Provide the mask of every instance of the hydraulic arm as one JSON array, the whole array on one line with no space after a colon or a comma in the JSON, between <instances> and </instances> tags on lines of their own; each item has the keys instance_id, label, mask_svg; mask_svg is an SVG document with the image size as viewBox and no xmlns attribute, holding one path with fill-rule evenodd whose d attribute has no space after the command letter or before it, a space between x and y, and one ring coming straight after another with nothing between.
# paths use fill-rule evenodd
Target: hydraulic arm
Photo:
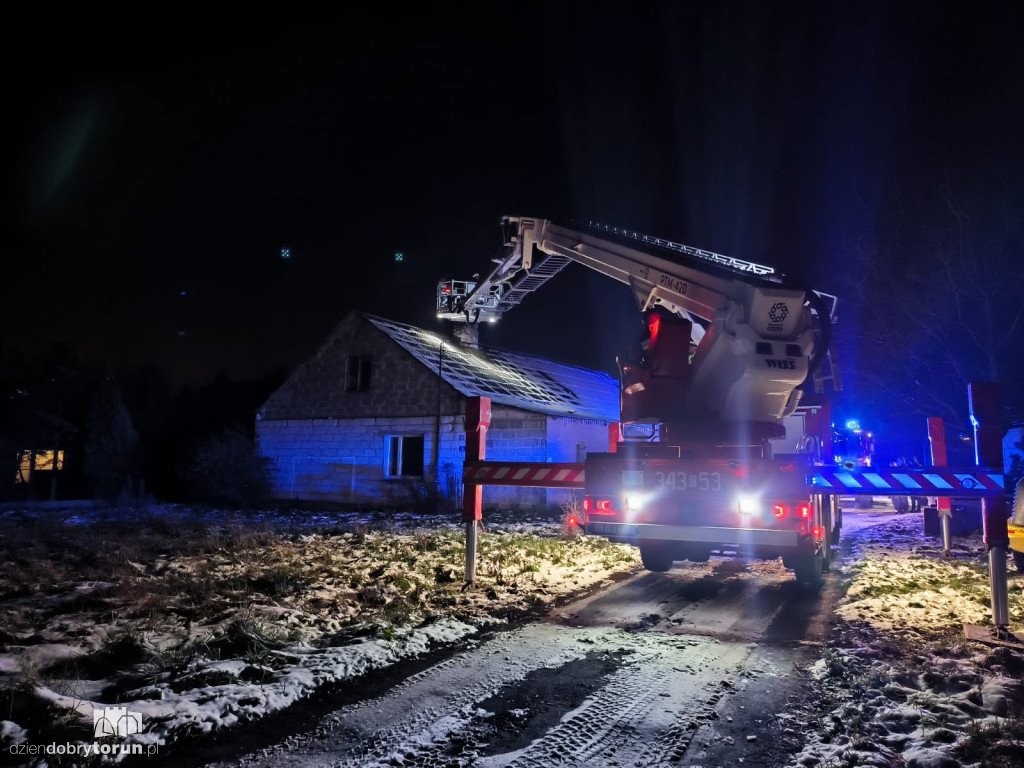
<instances>
[{"instance_id":1,"label":"hydraulic arm","mask_svg":"<svg viewBox=\"0 0 1024 768\"><path fill-rule=\"evenodd\" d=\"M582 226L561 224L545 219L507 215L501 220L504 247L491 274L478 283L463 283L462 297L447 282L439 287L438 316L473 322L497 318L573 261L627 285L645 319L645 335L634 352L619 361L623 387L623 421L685 425L691 434L721 431L720 425L746 424L760 437L771 436L780 420L798 406L803 381L814 376L817 383L832 372L828 352L835 298L811 290L770 267L630 231L592 223Z\"/></svg>"}]
</instances>

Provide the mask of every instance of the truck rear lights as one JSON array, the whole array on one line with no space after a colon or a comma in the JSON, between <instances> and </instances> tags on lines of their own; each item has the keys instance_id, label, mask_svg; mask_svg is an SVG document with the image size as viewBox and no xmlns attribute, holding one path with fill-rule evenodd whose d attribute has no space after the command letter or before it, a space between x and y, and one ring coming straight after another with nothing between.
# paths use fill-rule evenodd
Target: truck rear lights
<instances>
[{"instance_id":1,"label":"truck rear lights","mask_svg":"<svg viewBox=\"0 0 1024 768\"><path fill-rule=\"evenodd\" d=\"M645 499L643 495L633 494L626 497L626 507L627 511L639 511L643 509Z\"/></svg>"},{"instance_id":2,"label":"truck rear lights","mask_svg":"<svg viewBox=\"0 0 1024 768\"><path fill-rule=\"evenodd\" d=\"M791 516L798 520L807 520L811 518L811 506L807 503L799 503L792 506L781 503L776 503L772 505L773 516L777 519L784 519Z\"/></svg>"},{"instance_id":3,"label":"truck rear lights","mask_svg":"<svg viewBox=\"0 0 1024 768\"><path fill-rule=\"evenodd\" d=\"M585 514L603 514L608 515L616 513L611 499L594 499L586 497L583 504Z\"/></svg>"},{"instance_id":4,"label":"truck rear lights","mask_svg":"<svg viewBox=\"0 0 1024 768\"><path fill-rule=\"evenodd\" d=\"M823 537L824 529L821 527L814 527L811 531L813 538L820 541Z\"/></svg>"},{"instance_id":5,"label":"truck rear lights","mask_svg":"<svg viewBox=\"0 0 1024 768\"><path fill-rule=\"evenodd\" d=\"M740 495L737 504L740 515L759 515L763 508L763 504L757 496L749 495Z\"/></svg>"}]
</instances>

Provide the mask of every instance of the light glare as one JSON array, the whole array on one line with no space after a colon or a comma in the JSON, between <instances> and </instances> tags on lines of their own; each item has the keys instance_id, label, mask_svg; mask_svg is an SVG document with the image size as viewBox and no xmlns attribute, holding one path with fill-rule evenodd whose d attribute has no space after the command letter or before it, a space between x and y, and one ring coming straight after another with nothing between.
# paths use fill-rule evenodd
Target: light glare
<instances>
[{"instance_id":1,"label":"light glare","mask_svg":"<svg viewBox=\"0 0 1024 768\"><path fill-rule=\"evenodd\" d=\"M757 496L751 495L741 495L738 500L738 507L740 514L747 515L756 515L761 513L761 501Z\"/></svg>"}]
</instances>

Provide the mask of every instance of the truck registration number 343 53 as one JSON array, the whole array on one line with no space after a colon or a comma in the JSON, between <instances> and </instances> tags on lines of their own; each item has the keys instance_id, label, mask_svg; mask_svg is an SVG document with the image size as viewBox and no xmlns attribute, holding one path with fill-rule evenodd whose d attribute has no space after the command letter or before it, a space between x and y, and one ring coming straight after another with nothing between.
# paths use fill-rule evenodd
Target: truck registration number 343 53
<instances>
[{"instance_id":1,"label":"truck registration number 343 53","mask_svg":"<svg viewBox=\"0 0 1024 768\"><path fill-rule=\"evenodd\" d=\"M706 491L714 492L722 489L722 480L720 472L710 472L688 473L683 471L673 472L665 472L655 471L652 478L656 489L661 489L681 491L685 490Z\"/></svg>"}]
</instances>

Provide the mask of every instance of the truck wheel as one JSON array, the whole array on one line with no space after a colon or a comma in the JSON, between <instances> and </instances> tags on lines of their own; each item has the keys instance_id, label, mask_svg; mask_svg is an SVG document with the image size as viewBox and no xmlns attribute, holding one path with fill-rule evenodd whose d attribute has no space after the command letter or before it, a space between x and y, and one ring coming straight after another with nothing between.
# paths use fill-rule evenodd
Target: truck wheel
<instances>
[{"instance_id":1,"label":"truck wheel","mask_svg":"<svg viewBox=\"0 0 1024 768\"><path fill-rule=\"evenodd\" d=\"M1016 550L1011 550L1014 564L1016 568L1019 572L1024 572L1024 553Z\"/></svg>"},{"instance_id":2,"label":"truck wheel","mask_svg":"<svg viewBox=\"0 0 1024 768\"><path fill-rule=\"evenodd\" d=\"M824 569L824 557L820 549L811 554L802 554L793 559L793 567L796 580L810 588L817 589L822 586Z\"/></svg>"},{"instance_id":3,"label":"truck wheel","mask_svg":"<svg viewBox=\"0 0 1024 768\"><path fill-rule=\"evenodd\" d=\"M684 551L685 559L697 563L705 563L709 561L711 553L710 549L696 547L694 548L689 548Z\"/></svg>"},{"instance_id":4,"label":"truck wheel","mask_svg":"<svg viewBox=\"0 0 1024 768\"><path fill-rule=\"evenodd\" d=\"M666 572L670 569L674 560L673 552L668 547L663 544L657 543L647 543L639 545L642 563L645 569L654 572Z\"/></svg>"}]
</instances>

